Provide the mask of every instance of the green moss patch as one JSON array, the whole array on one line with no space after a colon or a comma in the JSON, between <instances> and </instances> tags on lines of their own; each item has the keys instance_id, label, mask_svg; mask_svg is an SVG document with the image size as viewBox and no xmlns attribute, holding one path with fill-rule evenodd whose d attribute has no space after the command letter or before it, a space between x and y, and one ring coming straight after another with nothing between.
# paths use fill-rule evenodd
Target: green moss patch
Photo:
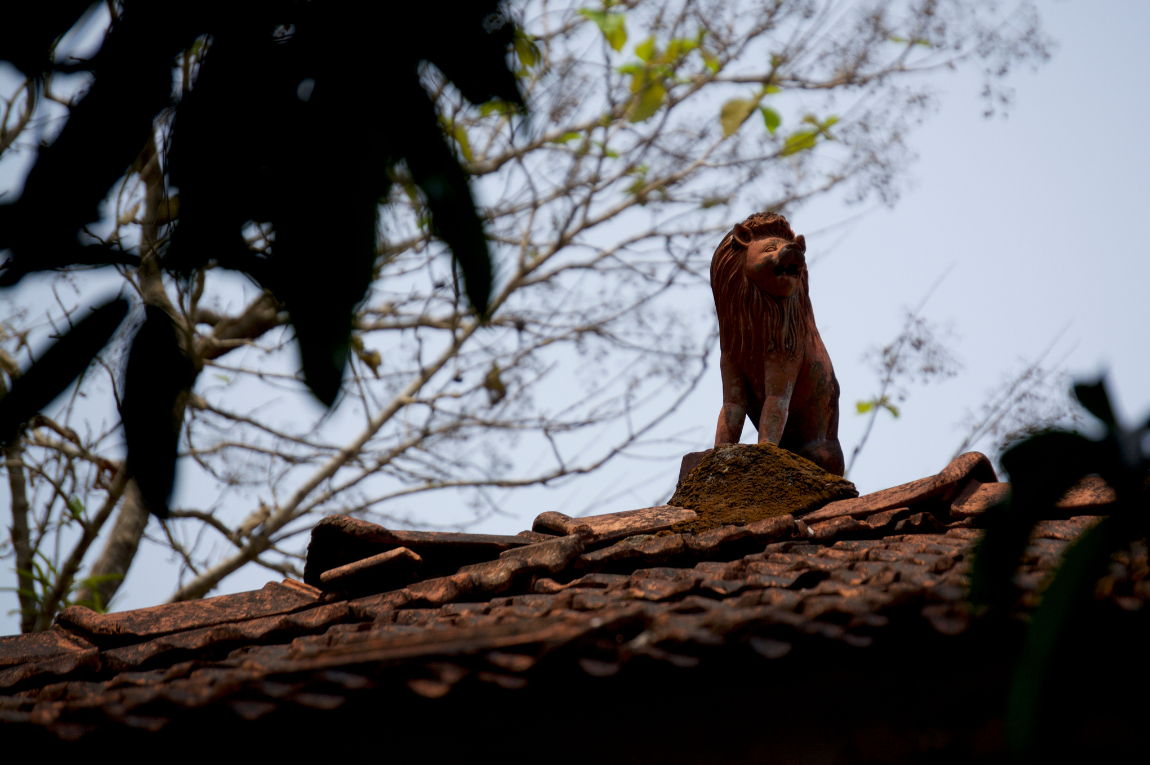
<instances>
[{"instance_id":1,"label":"green moss patch","mask_svg":"<svg viewBox=\"0 0 1150 765\"><path fill-rule=\"evenodd\" d=\"M668 504L694 510L698 517L673 526L673 533L695 533L726 525L743 525L759 520L789 513L797 516L817 509L830 502L859 496L856 487L844 478L829 473L808 460L770 443L758 444L732 444L715 447L682 481Z\"/></svg>"}]
</instances>

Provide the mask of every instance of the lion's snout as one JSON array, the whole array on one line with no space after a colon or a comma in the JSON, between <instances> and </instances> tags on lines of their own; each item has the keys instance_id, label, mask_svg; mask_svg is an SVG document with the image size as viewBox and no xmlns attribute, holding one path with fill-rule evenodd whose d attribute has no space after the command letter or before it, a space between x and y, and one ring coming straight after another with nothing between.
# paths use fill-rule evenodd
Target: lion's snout
<instances>
[{"instance_id":1,"label":"lion's snout","mask_svg":"<svg viewBox=\"0 0 1150 765\"><path fill-rule=\"evenodd\" d=\"M775 276L787 275L796 277L800 275L802 269L805 265L805 248L797 243L785 246L779 253L776 264L773 270Z\"/></svg>"}]
</instances>

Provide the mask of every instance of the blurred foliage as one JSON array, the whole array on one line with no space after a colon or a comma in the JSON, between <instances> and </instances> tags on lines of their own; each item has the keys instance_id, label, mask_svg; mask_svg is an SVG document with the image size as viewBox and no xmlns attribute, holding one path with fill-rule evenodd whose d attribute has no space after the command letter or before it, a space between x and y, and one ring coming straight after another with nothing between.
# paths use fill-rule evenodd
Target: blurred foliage
<instances>
[{"instance_id":1,"label":"blurred foliage","mask_svg":"<svg viewBox=\"0 0 1150 765\"><path fill-rule=\"evenodd\" d=\"M972 574L971 601L977 606L1006 610L1019 595L1011 580L1037 521L1062 516L1053 506L1070 488L1087 475L1098 474L1113 488L1118 499L1109 514L1076 541L1045 591L1028 628L1023 649L1011 686L1007 719L1011 745L1019 754L1034 754L1057 663L1055 659L1070 631L1090 628L1089 608L1095 601L1096 584L1107 572L1113 553L1145 538L1150 527L1150 506L1147 479L1150 463L1144 446L1150 438L1150 421L1130 430L1118 424L1103 381L1076 384L1074 396L1105 428L1105 436L1095 441L1075 432L1047 431L1019 443L1004 453L1001 460L1011 477L1011 497L987 514L987 534L979 549ZM1110 638L1102 637L1103 646Z\"/></svg>"},{"instance_id":2,"label":"blurred foliage","mask_svg":"<svg viewBox=\"0 0 1150 765\"><path fill-rule=\"evenodd\" d=\"M270 291L289 314L300 349L304 379L314 394L329 407L335 401L350 353L353 312L371 286L376 261L378 203L387 196L398 165L425 196L432 229L452 250L476 314L486 317L493 274L484 230L453 144L465 160L471 155L464 131L439 121L432 97L421 84L420 64L430 61L472 104L496 100L505 107L524 107L509 53L530 68L538 58L538 48L516 31L496 0L454 6L374 4L349 5L285 0L227 3L212 0L164 3L124 2L97 54L88 61L56 63L51 54L62 35L84 23L99 3L18 4L7 10L0 34L2 56L35 81L48 72L90 71L92 87L72 105L66 126L52 143L41 148L19 200L0 207L0 250L9 250L0 286L12 286L28 273L87 265L145 266L150 258L184 283L209 264L244 272ZM129 355L123 416L131 468L149 510L164 517L171 491L179 421L172 421L197 372L160 299L149 310ZM176 219L162 251L131 252L81 233L101 217L99 208L109 191L153 139L158 115L173 109L174 121L164 167L171 185L179 188L178 220L170 208L155 222L159 227ZM128 309L122 299L99 308L43 354L0 405L0 437L10 439L24 422L68 387L112 336ZM250 223L270 223L275 235L270 251L256 252L245 243L242 230ZM173 62L202 56L193 82L185 67L182 88L174 88ZM599 27L625 39L621 15L607 14Z\"/></svg>"}]
</instances>

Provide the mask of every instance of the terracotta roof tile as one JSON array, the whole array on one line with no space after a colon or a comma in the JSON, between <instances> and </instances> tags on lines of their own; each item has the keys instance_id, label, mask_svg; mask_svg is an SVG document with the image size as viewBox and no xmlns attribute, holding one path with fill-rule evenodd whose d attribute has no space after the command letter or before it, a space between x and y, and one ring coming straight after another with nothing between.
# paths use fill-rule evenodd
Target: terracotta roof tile
<instances>
[{"instance_id":1,"label":"terracotta roof tile","mask_svg":"<svg viewBox=\"0 0 1150 765\"><path fill-rule=\"evenodd\" d=\"M580 534L588 546L595 545L639 534L650 534L669 529L676 524L696 517L695 511L664 505L654 507L582 518L573 518L557 512L545 512L535 519L532 531L558 535Z\"/></svg>"},{"instance_id":2,"label":"terracotta roof tile","mask_svg":"<svg viewBox=\"0 0 1150 765\"><path fill-rule=\"evenodd\" d=\"M935 651L967 634L973 621L964 601L973 549L979 540L977 501L994 477L982 460L967 455L935 477L850 501L811 523L785 516L693 534L649 533L675 515L670 507L572 521L563 537L538 532L515 537L394 531L350 518L329 518L316 527L309 550L308 584L273 583L255 592L105 615L74 607L62 613L58 625L46 633L0 639L0 720L59 738L81 738L108 728L158 733L208 714L215 723L307 719L305 715L370 708L373 697L445 704L461 687L477 705L543 684L561 691L575 682L615 682L631 676L649 681L698 666L733 666L739 678L765 662L811 670L860 651L886 657L904 634ZM1016 607L1030 609L1067 547L1098 518L1082 516L1039 523L1015 580L1026 591ZM1149 595L1143 549L1111 577L1114 596L1140 605ZM1090 507L1105 507L1106 491L1095 486L1075 494ZM403 578L388 578L389 561L404 561ZM551 516L536 528L559 528ZM621 527L635 532L618 540Z\"/></svg>"},{"instance_id":3,"label":"terracotta roof tile","mask_svg":"<svg viewBox=\"0 0 1150 765\"><path fill-rule=\"evenodd\" d=\"M318 598L298 588L270 582L261 590L169 604L116 613L100 614L81 606L73 606L63 610L57 617L57 624L76 634L85 635L101 645L113 645L188 630L295 611L315 604Z\"/></svg>"},{"instance_id":4,"label":"terracotta roof tile","mask_svg":"<svg viewBox=\"0 0 1150 765\"><path fill-rule=\"evenodd\" d=\"M807 523L848 515L856 518L860 518L883 511L922 503L931 500L945 500L953 498L965 485L968 479L990 484L998 480L988 459L980 453L971 452L959 456L937 475L929 477L853 499L838 500L803 517Z\"/></svg>"}]
</instances>

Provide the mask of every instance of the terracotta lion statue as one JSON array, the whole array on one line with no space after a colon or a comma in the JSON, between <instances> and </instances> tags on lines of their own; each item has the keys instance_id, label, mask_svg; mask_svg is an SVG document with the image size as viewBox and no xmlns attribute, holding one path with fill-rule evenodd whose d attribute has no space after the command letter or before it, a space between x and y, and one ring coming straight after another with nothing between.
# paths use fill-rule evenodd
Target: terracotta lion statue
<instances>
[{"instance_id":1,"label":"terracotta lion statue","mask_svg":"<svg viewBox=\"0 0 1150 765\"><path fill-rule=\"evenodd\" d=\"M753 214L726 235L715 252L711 266L711 281L718 317L720 333L723 404L716 431L715 446L739 442L745 416L757 426L759 444L768 441L808 459L837 476L844 473L844 457L838 439L839 387L829 356L817 330L809 297L804 236L796 236L783 216L770 212Z\"/></svg>"}]
</instances>

